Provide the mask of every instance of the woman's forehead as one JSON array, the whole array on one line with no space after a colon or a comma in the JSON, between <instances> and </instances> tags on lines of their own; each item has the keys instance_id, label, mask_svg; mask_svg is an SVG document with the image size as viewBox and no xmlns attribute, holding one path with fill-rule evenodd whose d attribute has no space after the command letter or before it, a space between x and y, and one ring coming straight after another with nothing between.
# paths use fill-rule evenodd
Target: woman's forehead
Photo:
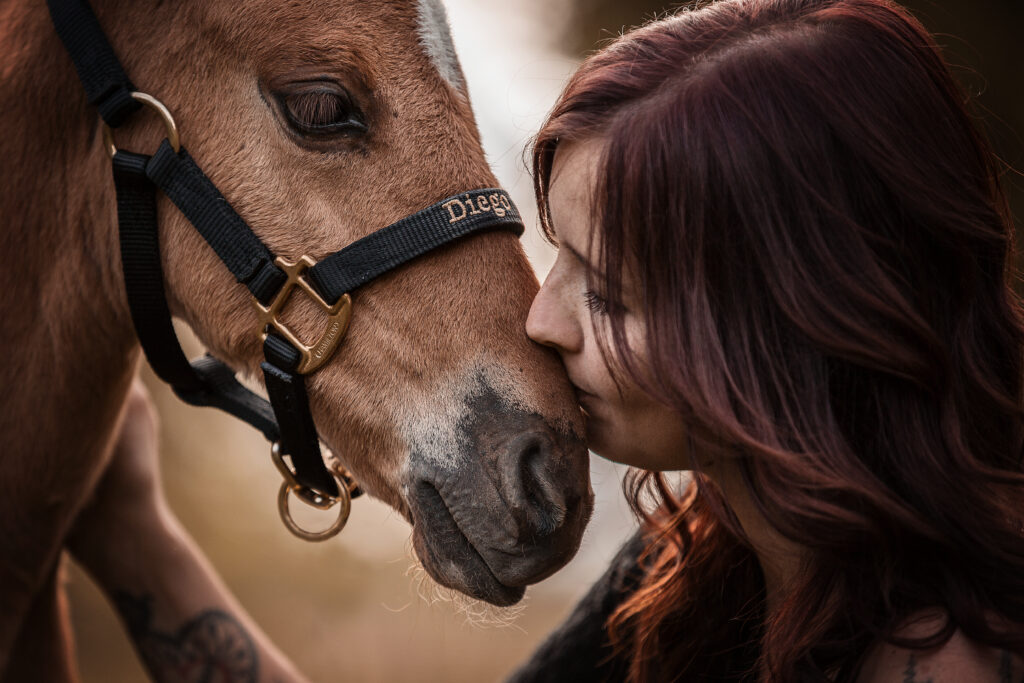
<instances>
[{"instance_id":1,"label":"woman's forehead","mask_svg":"<svg viewBox=\"0 0 1024 683\"><path fill-rule=\"evenodd\" d=\"M599 137L577 141L572 141L560 144L556 151L552 164L548 196L553 231L560 242L568 242L577 251L583 253L589 242L593 211L593 198L596 185L598 168L605 141Z\"/></svg>"}]
</instances>

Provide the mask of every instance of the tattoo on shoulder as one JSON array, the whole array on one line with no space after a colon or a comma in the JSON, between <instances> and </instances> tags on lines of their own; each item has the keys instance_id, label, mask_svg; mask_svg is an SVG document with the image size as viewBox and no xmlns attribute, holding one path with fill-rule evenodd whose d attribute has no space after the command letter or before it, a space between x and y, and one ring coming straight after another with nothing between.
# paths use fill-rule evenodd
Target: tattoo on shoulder
<instances>
[{"instance_id":1,"label":"tattoo on shoulder","mask_svg":"<svg viewBox=\"0 0 1024 683\"><path fill-rule=\"evenodd\" d=\"M237 620L224 611L215 609L205 610L186 622L175 633L159 631L153 627L153 597L149 595L134 595L120 590L114 597L117 608L125 622L139 654L154 680L160 683L255 683L258 679L258 654L253 640Z\"/></svg>"},{"instance_id":2,"label":"tattoo on shoulder","mask_svg":"<svg viewBox=\"0 0 1024 683\"><path fill-rule=\"evenodd\" d=\"M1009 651L1003 651L1001 655L999 674L999 683L1015 683L1014 678L1014 657ZM1022 673L1018 683L1024 683L1024 673Z\"/></svg>"},{"instance_id":3,"label":"tattoo on shoulder","mask_svg":"<svg viewBox=\"0 0 1024 683\"><path fill-rule=\"evenodd\" d=\"M1014 675L1015 664L1013 655L1009 652L1003 651L1000 658L998 681L1000 683L1024 683L1024 673L1022 673L1020 678L1015 680ZM910 655L906 668L903 672L904 676L903 683L932 683L932 679L923 680L919 678L916 669L918 661L915 655Z\"/></svg>"},{"instance_id":4,"label":"tattoo on shoulder","mask_svg":"<svg viewBox=\"0 0 1024 683\"><path fill-rule=\"evenodd\" d=\"M905 677L902 683L933 683L932 679L919 679L916 672L917 662L916 655L910 654L908 661L907 666L903 673Z\"/></svg>"}]
</instances>

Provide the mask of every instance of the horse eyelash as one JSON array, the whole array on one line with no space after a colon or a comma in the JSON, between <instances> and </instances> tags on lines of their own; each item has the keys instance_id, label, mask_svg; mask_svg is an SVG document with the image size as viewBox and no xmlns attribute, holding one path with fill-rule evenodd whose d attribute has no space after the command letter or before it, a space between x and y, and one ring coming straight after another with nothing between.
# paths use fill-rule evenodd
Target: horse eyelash
<instances>
[{"instance_id":1,"label":"horse eyelash","mask_svg":"<svg viewBox=\"0 0 1024 683\"><path fill-rule=\"evenodd\" d=\"M346 125L362 126L362 123L350 100L345 96L335 92L323 90L295 94L285 97L285 105L291 118L302 128L312 130L324 130Z\"/></svg>"},{"instance_id":2,"label":"horse eyelash","mask_svg":"<svg viewBox=\"0 0 1024 683\"><path fill-rule=\"evenodd\" d=\"M288 98L289 109L296 118L307 125L327 125L334 121L342 109L340 98L333 93L321 92L297 94Z\"/></svg>"}]
</instances>

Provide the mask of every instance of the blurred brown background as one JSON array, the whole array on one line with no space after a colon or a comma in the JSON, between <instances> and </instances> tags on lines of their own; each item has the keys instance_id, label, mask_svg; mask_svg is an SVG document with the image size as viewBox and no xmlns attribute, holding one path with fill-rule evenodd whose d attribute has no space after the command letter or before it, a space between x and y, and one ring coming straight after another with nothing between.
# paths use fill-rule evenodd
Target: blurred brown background
<instances>
[{"instance_id":1,"label":"blurred brown background","mask_svg":"<svg viewBox=\"0 0 1024 683\"><path fill-rule=\"evenodd\" d=\"M348 528L336 539L318 546L293 539L280 524L274 503L279 480L260 434L215 412L185 407L165 388L149 381L162 415L162 469L171 505L235 593L273 640L315 681L496 681L508 674L564 616L630 530L632 522L617 490L622 470L596 458L592 475L599 505L579 556L563 572L529 591L524 609L512 626L475 626L449 604L431 604L418 595L416 579L407 575L411 564L406 523L384 506L364 498L355 502ZM540 0L447 0L451 22L490 160L526 216L533 211L532 195L522 162L522 150L580 57L621 30L678 5L632 0L574 0L554 4ZM912 0L907 3L939 38L963 82L982 107L982 124L1003 160L1024 168L1024 148L1019 133L1024 131L1024 0ZM85 575L74 569L69 584L83 677L87 683L138 681L146 679L110 609ZM526 246L541 277L553 258L534 230L527 230ZM1024 181L1008 172L1006 181L1017 217L1024 215ZM478 32L483 24L500 30ZM201 351L193 341L189 352Z\"/></svg>"}]
</instances>

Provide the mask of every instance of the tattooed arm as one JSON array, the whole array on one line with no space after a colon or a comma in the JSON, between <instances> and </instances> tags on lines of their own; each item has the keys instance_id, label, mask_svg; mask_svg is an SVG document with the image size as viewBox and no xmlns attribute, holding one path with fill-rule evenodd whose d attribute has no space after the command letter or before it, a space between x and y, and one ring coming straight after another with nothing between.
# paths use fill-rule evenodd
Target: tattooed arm
<instances>
[{"instance_id":1,"label":"tattooed arm","mask_svg":"<svg viewBox=\"0 0 1024 683\"><path fill-rule=\"evenodd\" d=\"M966 637L961 631L957 631L946 644L934 650L921 652L912 651L886 644L878 645L867 657L857 683L1024 683L1024 662L1019 656L975 643ZM933 633L941 624L942 617L935 613L922 613L899 634L904 636L923 637Z\"/></svg>"},{"instance_id":2,"label":"tattooed arm","mask_svg":"<svg viewBox=\"0 0 1024 683\"><path fill-rule=\"evenodd\" d=\"M114 458L98 487L93 503L79 516L68 545L74 556L89 572L115 606L142 661L154 680L163 683L214 681L218 683L294 682L306 680L247 615L167 506L159 484L155 417L145 390L138 384L131 393Z\"/></svg>"}]
</instances>

